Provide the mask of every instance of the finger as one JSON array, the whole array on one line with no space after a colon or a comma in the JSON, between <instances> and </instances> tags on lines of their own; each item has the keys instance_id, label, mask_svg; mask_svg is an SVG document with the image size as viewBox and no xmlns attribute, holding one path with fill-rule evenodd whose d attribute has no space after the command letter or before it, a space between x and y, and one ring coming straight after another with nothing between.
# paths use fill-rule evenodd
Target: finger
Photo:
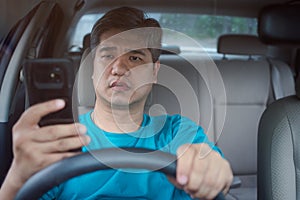
<instances>
[{"instance_id":1,"label":"finger","mask_svg":"<svg viewBox=\"0 0 300 200\"><path fill-rule=\"evenodd\" d=\"M209 199L213 199L218 195L220 191L218 190L206 188L202 188L204 189L201 189L201 191L198 191L198 192L191 195L193 197L202 198Z\"/></svg>"},{"instance_id":2,"label":"finger","mask_svg":"<svg viewBox=\"0 0 300 200\"><path fill-rule=\"evenodd\" d=\"M176 180L176 178L169 176L167 176L167 179L176 187L180 189L183 189L183 186L179 184Z\"/></svg>"},{"instance_id":3,"label":"finger","mask_svg":"<svg viewBox=\"0 0 300 200\"><path fill-rule=\"evenodd\" d=\"M231 184L227 184L223 190L221 191L225 194L227 194L229 192Z\"/></svg>"},{"instance_id":4,"label":"finger","mask_svg":"<svg viewBox=\"0 0 300 200\"><path fill-rule=\"evenodd\" d=\"M56 100L52 100L34 105L26 110L22 115L20 118L19 122L19 126L25 127L35 125L37 125L39 121L40 121L42 117L50 113L58 111L65 107L65 101L61 99L54 99Z\"/></svg>"},{"instance_id":5,"label":"finger","mask_svg":"<svg viewBox=\"0 0 300 200\"><path fill-rule=\"evenodd\" d=\"M216 180L216 189L219 191L217 192L222 192L225 194L227 193L230 188L231 184L233 180L233 176L232 171L230 165L228 161L222 158L221 157L218 153L217 156L219 156L220 160L222 165L220 165L222 170L218 170L218 174L216 174L217 179Z\"/></svg>"},{"instance_id":6,"label":"finger","mask_svg":"<svg viewBox=\"0 0 300 200\"><path fill-rule=\"evenodd\" d=\"M74 156L79 154L79 152L66 152L62 153L58 153L44 154L43 158L39 159L35 164L35 170L33 171L38 171L54 163L66 158Z\"/></svg>"},{"instance_id":7,"label":"finger","mask_svg":"<svg viewBox=\"0 0 300 200\"><path fill-rule=\"evenodd\" d=\"M202 189L198 191L197 194L194 195L199 196L206 198L207 199L214 199L221 191L223 187L221 186L222 184L221 185L217 185L213 187L206 187L200 188Z\"/></svg>"},{"instance_id":8,"label":"finger","mask_svg":"<svg viewBox=\"0 0 300 200\"><path fill-rule=\"evenodd\" d=\"M225 196L229 191L230 189L230 185L232 184L230 184L226 185L226 186L223 191L222 191Z\"/></svg>"},{"instance_id":9,"label":"finger","mask_svg":"<svg viewBox=\"0 0 300 200\"><path fill-rule=\"evenodd\" d=\"M177 151L177 167L176 178L177 182L181 185L185 185L188 183L191 169L193 164L194 157L196 156L196 152L194 148L191 145L187 144L179 147Z\"/></svg>"},{"instance_id":10,"label":"finger","mask_svg":"<svg viewBox=\"0 0 300 200\"><path fill-rule=\"evenodd\" d=\"M194 197L201 198L210 199L214 199L215 195L216 197L218 193L221 192L221 187L218 187L218 189L215 187L210 187L207 185L203 184L203 181L202 184L198 185L198 188L191 189L191 188L188 189L184 188L184 189L187 193L191 195L192 198L196 198Z\"/></svg>"},{"instance_id":11,"label":"finger","mask_svg":"<svg viewBox=\"0 0 300 200\"><path fill-rule=\"evenodd\" d=\"M194 161L192 170L190 175L188 184L184 187L185 191L194 196L202 198L203 197L207 197L210 192L218 186L216 182L218 180L219 176L219 171L221 171L216 169L220 166L216 166L212 163L211 158L213 155L214 157L213 152L210 152L210 148L206 145L198 144L200 145L194 145L197 150L197 156L196 156Z\"/></svg>"},{"instance_id":12,"label":"finger","mask_svg":"<svg viewBox=\"0 0 300 200\"><path fill-rule=\"evenodd\" d=\"M208 168L208 164L206 160L203 160L203 158L199 156L199 148L198 150L195 157L192 168L189 178L189 182L188 183L184 188L185 191L190 194L194 197L198 197L200 198L205 197L205 195L208 191L209 187L208 189L207 185L203 184L206 176L209 172ZM201 146L197 146L198 148Z\"/></svg>"},{"instance_id":13,"label":"finger","mask_svg":"<svg viewBox=\"0 0 300 200\"><path fill-rule=\"evenodd\" d=\"M90 137L86 135L77 135L79 136L69 137L57 140L50 142L44 143L40 143L41 147L40 147L42 152L47 153L66 152L71 150L80 148L83 146L88 145L90 141Z\"/></svg>"},{"instance_id":14,"label":"finger","mask_svg":"<svg viewBox=\"0 0 300 200\"><path fill-rule=\"evenodd\" d=\"M218 175L214 176L210 175L204 177L202 183L199 188L199 190L192 194L197 197L209 199L213 199L221 191L224 186L224 180Z\"/></svg>"},{"instance_id":15,"label":"finger","mask_svg":"<svg viewBox=\"0 0 300 200\"><path fill-rule=\"evenodd\" d=\"M205 175L203 179L203 182L199 190L195 195L195 196L200 197L204 197L207 199L212 199L228 185L229 188L232 180L230 175L228 175L227 170L231 171L230 170L229 164L228 166L224 165L224 161L220 156L218 153L212 152L212 156L218 156L221 162L212 162L212 159L209 163L207 170L208 173L205 173ZM222 168L220 168L216 166L220 166Z\"/></svg>"},{"instance_id":16,"label":"finger","mask_svg":"<svg viewBox=\"0 0 300 200\"><path fill-rule=\"evenodd\" d=\"M34 134L32 139L37 142L46 142L51 141L58 140L62 138L70 137L74 136L81 135L85 134L87 130L85 126L81 124L77 123L73 124L61 125L58 125L46 126L39 129L39 131Z\"/></svg>"},{"instance_id":17,"label":"finger","mask_svg":"<svg viewBox=\"0 0 300 200\"><path fill-rule=\"evenodd\" d=\"M223 190L223 193L226 194L227 194L229 190L233 180L233 176L232 171L230 165L228 161L226 161L226 166L229 172L229 176L228 173L224 173L220 174L223 175L225 180L227 180L226 184Z\"/></svg>"},{"instance_id":18,"label":"finger","mask_svg":"<svg viewBox=\"0 0 300 200\"><path fill-rule=\"evenodd\" d=\"M50 163L47 165L52 164L61 160L77 155L82 153L78 152L65 152L63 153L54 153L47 155L47 159L48 159Z\"/></svg>"},{"instance_id":19,"label":"finger","mask_svg":"<svg viewBox=\"0 0 300 200\"><path fill-rule=\"evenodd\" d=\"M201 162L201 160L195 160L193 165L192 170L190 173L189 180L187 184L184 188L188 193L192 194L196 193L200 190L204 191L206 186L202 184L203 182L204 177L204 173L207 172L207 168L205 164L205 162Z\"/></svg>"}]
</instances>

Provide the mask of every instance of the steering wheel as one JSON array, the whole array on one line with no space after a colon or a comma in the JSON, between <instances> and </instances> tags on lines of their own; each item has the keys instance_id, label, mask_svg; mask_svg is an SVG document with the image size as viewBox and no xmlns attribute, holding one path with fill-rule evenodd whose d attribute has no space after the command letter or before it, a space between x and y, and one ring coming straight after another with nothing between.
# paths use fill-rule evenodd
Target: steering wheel
<instances>
[{"instance_id":1,"label":"steering wheel","mask_svg":"<svg viewBox=\"0 0 300 200\"><path fill-rule=\"evenodd\" d=\"M156 151L140 148L108 148L84 153L62 160L51 165L33 175L22 187L17 194L15 200L32 200L37 199L55 186L73 177L93 171L115 168L124 169L143 169L162 172L167 175L176 177L176 156L171 154L160 151ZM215 200L225 200L223 193L220 192L215 198Z\"/></svg>"}]
</instances>

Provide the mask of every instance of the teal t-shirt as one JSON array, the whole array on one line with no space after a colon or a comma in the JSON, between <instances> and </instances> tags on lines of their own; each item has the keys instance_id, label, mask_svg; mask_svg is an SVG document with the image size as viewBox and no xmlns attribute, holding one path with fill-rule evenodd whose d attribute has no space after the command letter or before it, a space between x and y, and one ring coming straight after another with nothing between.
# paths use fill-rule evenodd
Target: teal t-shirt
<instances>
[{"instance_id":1,"label":"teal t-shirt","mask_svg":"<svg viewBox=\"0 0 300 200\"><path fill-rule=\"evenodd\" d=\"M178 189L170 183L165 175L159 172L135 171L116 169L98 171L82 175L71 179L55 187L44 195L41 199L61 199L68 200L79 199L90 200L99 199L103 200L130 199L160 199L164 200L183 199L190 199L190 196L182 190ZM87 134L91 137L91 143L87 146L83 147L84 152L103 148L122 147L145 148L155 150L159 150L170 153L175 154L178 147L187 143L208 143L215 150L221 153L218 148L208 141L207 137L202 128L187 118L177 115L170 116L166 115L153 117L145 114L140 128L135 132L121 134L105 132L95 125L92 120L91 111L79 117L79 121L86 126L88 130Z\"/></svg>"}]
</instances>

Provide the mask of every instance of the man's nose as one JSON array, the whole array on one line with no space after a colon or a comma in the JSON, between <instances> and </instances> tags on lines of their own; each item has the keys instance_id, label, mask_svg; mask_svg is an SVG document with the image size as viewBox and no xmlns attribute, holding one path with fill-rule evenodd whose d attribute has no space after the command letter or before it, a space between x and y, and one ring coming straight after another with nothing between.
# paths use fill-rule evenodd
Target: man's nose
<instances>
[{"instance_id":1,"label":"man's nose","mask_svg":"<svg viewBox=\"0 0 300 200\"><path fill-rule=\"evenodd\" d=\"M111 71L113 75L124 76L122 75L127 75L129 73L129 69L128 64L126 58L126 56L122 55L124 56L121 56L117 57L113 63L112 64L112 71Z\"/></svg>"}]
</instances>

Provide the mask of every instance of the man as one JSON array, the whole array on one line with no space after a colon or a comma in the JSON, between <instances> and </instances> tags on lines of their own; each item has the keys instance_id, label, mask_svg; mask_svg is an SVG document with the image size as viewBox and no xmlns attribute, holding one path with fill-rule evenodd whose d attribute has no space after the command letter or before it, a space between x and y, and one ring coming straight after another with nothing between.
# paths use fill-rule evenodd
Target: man
<instances>
[{"instance_id":1,"label":"man","mask_svg":"<svg viewBox=\"0 0 300 200\"><path fill-rule=\"evenodd\" d=\"M39 127L38 122L46 114L57 111L63 108L65 104L62 100L54 100L33 106L25 111L13 129L14 159L5 181L0 192L0 199L12 199L27 179L36 172L57 161L78 154L69 151L83 146L83 151L109 147L139 147L176 153L178 158L177 174L176 179L165 177L162 173L152 172L134 172L118 170L99 171L74 178L54 188L43 196L42 199L127 199L183 199L198 198L213 199L220 191L227 192L232 180L232 174L229 164L222 156L218 148L213 146L208 140L202 129L188 119L178 115L153 117L144 114L144 106L152 85L157 79L157 75L160 65L158 60L161 46L161 28L156 20L146 18L144 13L138 9L123 7L107 12L94 26L91 35L92 58L94 67L93 80L96 96L96 101L94 109L80 117L80 124L59 125Z\"/></svg>"}]
</instances>

